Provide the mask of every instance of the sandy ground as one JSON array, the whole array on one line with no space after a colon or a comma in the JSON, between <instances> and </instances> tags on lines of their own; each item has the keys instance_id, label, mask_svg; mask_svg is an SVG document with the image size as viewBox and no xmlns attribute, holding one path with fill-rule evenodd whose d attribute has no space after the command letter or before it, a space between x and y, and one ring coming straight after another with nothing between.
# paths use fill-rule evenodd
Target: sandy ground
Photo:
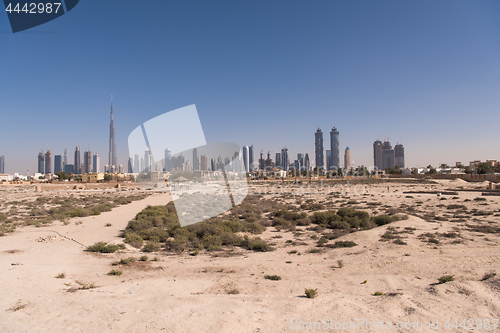
<instances>
[{"instance_id":1,"label":"sandy ground","mask_svg":"<svg viewBox=\"0 0 500 333\"><path fill-rule=\"evenodd\" d=\"M96 216L71 219L68 225L57 223L41 228L25 227L0 238L0 332L279 332L310 331L351 331L378 332L382 323L392 322L392 330L400 332L456 332L464 330L451 327L454 321L475 320L498 319L500 315L500 283L497 277L480 282L485 273L492 271L500 272L499 233L483 234L466 230L463 222L449 217L448 221L426 221L415 216L384 226L343 236L340 240L351 240L359 244L353 248L333 249L323 248L321 253L307 253L316 245L307 232L297 237L291 232L276 232L272 226L261 237L275 244L273 252L257 253L239 249L230 252L171 255L166 253L148 254L150 260L121 267L123 276L108 276L113 261L131 256L138 258L144 254L131 247L113 254L96 254L85 252L85 247L99 241L122 243L119 233L136 214L148 205L166 204L170 197L165 194L157 194ZM402 194L406 190L440 190L461 186L473 188L485 184L469 184L456 181L440 181L433 185L380 184L367 186L368 196L349 197L363 203L356 205L371 211L384 212L379 206L362 206L369 202L379 202L389 207L411 206L420 201L420 209L438 212L444 216L451 215L446 209L435 208L440 204L460 203L472 208L485 209L473 200L481 193L459 192L459 199L442 201L434 194ZM422 233L447 232L459 229L461 242L440 238L440 245L423 241L417 238ZM406 227L416 228L415 232L402 234L407 245L379 241L389 226L401 231ZM497 216L467 217L467 222L490 224L499 227ZM500 197L487 197L487 209L498 212L500 208ZM304 296L304 288L317 288L319 295L312 300ZM314 330L306 329L307 322L330 320ZM437 285L437 279L444 275L454 275L455 281ZM85 283L94 283L95 289L73 291ZM263 279L266 274L282 276L281 281ZM439 323L439 330L429 330L429 321ZM304 242L308 245L290 245L287 240ZM346 326L350 320L359 326ZM54 278L64 272L65 279ZM450 328L443 327L449 318ZM374 292L383 292L382 296L374 296ZM395 329L398 321L403 328ZM227 294L236 289L239 294ZM296 249L301 255L290 253ZM160 260L150 261L156 255Z\"/></svg>"}]
</instances>

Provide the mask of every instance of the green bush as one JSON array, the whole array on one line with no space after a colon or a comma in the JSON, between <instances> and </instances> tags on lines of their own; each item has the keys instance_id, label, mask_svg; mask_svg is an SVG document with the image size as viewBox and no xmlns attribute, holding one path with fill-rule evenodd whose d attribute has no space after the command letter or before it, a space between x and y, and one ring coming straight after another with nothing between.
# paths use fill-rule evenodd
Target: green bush
<instances>
[{"instance_id":1,"label":"green bush","mask_svg":"<svg viewBox=\"0 0 500 333\"><path fill-rule=\"evenodd\" d=\"M125 236L125 243L127 243L136 248L140 248L142 247L144 242L142 238L138 235L134 233L126 233Z\"/></svg>"},{"instance_id":2,"label":"green bush","mask_svg":"<svg viewBox=\"0 0 500 333\"><path fill-rule=\"evenodd\" d=\"M447 275L443 276L438 279L440 285L441 284L445 284L443 283L454 281L454 276L452 275Z\"/></svg>"},{"instance_id":3,"label":"green bush","mask_svg":"<svg viewBox=\"0 0 500 333\"><path fill-rule=\"evenodd\" d=\"M386 215L377 215L379 216L374 216L372 217L372 221L378 226L380 226L388 224L393 222L393 220L390 216Z\"/></svg>"},{"instance_id":4,"label":"green bush","mask_svg":"<svg viewBox=\"0 0 500 333\"><path fill-rule=\"evenodd\" d=\"M290 221L295 221L302 218L304 218L308 215L305 213L298 213L286 210L279 210L272 215L275 217L279 217L285 220Z\"/></svg>"},{"instance_id":5,"label":"green bush","mask_svg":"<svg viewBox=\"0 0 500 333\"><path fill-rule=\"evenodd\" d=\"M142 256L141 256L139 260L145 262L146 260L147 262L149 258L147 257L149 256L144 255Z\"/></svg>"},{"instance_id":6,"label":"green bush","mask_svg":"<svg viewBox=\"0 0 500 333\"><path fill-rule=\"evenodd\" d=\"M305 290L305 294L307 298L313 298L317 297L318 293L317 289L307 289L307 287Z\"/></svg>"},{"instance_id":7,"label":"green bush","mask_svg":"<svg viewBox=\"0 0 500 333\"><path fill-rule=\"evenodd\" d=\"M118 245L114 244L109 244L105 242L98 242L93 245L89 246L86 250L90 252L107 253L113 253L122 248L123 248L122 244Z\"/></svg>"},{"instance_id":8,"label":"green bush","mask_svg":"<svg viewBox=\"0 0 500 333\"><path fill-rule=\"evenodd\" d=\"M118 276L122 275L123 272L120 270L116 270L115 269L111 270L108 274L108 275L113 276Z\"/></svg>"},{"instance_id":9,"label":"green bush","mask_svg":"<svg viewBox=\"0 0 500 333\"><path fill-rule=\"evenodd\" d=\"M136 260L136 258L132 257L127 257L129 258L122 259L118 262L114 263L115 266L115 264L118 265L126 265L132 262L135 262Z\"/></svg>"},{"instance_id":10,"label":"green bush","mask_svg":"<svg viewBox=\"0 0 500 333\"><path fill-rule=\"evenodd\" d=\"M331 248L340 248L353 247L357 245L358 244L352 241L337 241L333 244L328 244L327 246Z\"/></svg>"},{"instance_id":11,"label":"green bush","mask_svg":"<svg viewBox=\"0 0 500 333\"><path fill-rule=\"evenodd\" d=\"M158 243L149 241L144 247L143 250L145 252L156 252L160 250L160 245Z\"/></svg>"},{"instance_id":12,"label":"green bush","mask_svg":"<svg viewBox=\"0 0 500 333\"><path fill-rule=\"evenodd\" d=\"M275 281L278 281L282 279L281 276L275 275L265 275L264 278L267 279Z\"/></svg>"},{"instance_id":13,"label":"green bush","mask_svg":"<svg viewBox=\"0 0 500 333\"><path fill-rule=\"evenodd\" d=\"M248 238L248 236L245 236L242 245L248 249L249 250L251 250L259 252L265 252L269 251L270 248L268 244L263 241L259 238L258 237L253 239Z\"/></svg>"}]
</instances>

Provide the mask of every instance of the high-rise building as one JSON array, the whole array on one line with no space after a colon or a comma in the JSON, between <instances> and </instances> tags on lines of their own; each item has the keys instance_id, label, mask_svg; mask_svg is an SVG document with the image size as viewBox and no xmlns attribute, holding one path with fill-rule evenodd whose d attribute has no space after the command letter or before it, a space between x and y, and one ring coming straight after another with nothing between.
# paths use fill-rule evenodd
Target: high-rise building
<instances>
[{"instance_id":1,"label":"high-rise building","mask_svg":"<svg viewBox=\"0 0 500 333\"><path fill-rule=\"evenodd\" d=\"M100 172L101 169L100 164L100 155L97 153L93 155L92 172L96 173Z\"/></svg>"},{"instance_id":2,"label":"high-rise building","mask_svg":"<svg viewBox=\"0 0 500 333\"><path fill-rule=\"evenodd\" d=\"M38 155L38 173L44 174L45 173L45 169L44 156L43 149Z\"/></svg>"},{"instance_id":3,"label":"high-rise building","mask_svg":"<svg viewBox=\"0 0 500 333\"><path fill-rule=\"evenodd\" d=\"M208 171L208 156L206 155L201 155L200 158L200 167L202 171Z\"/></svg>"},{"instance_id":4,"label":"high-rise building","mask_svg":"<svg viewBox=\"0 0 500 333\"><path fill-rule=\"evenodd\" d=\"M339 138L339 131L334 127L333 127L330 133L330 142L331 158L330 169L337 169L340 167Z\"/></svg>"},{"instance_id":5,"label":"high-rise building","mask_svg":"<svg viewBox=\"0 0 500 333\"><path fill-rule=\"evenodd\" d=\"M394 168L394 151L389 141L385 141L382 146L382 153L383 169L390 168Z\"/></svg>"},{"instance_id":6,"label":"high-rise building","mask_svg":"<svg viewBox=\"0 0 500 333\"><path fill-rule=\"evenodd\" d=\"M394 148L395 160L395 167L396 165L403 169L405 168L404 155L404 148L402 144L396 144Z\"/></svg>"},{"instance_id":7,"label":"high-rise building","mask_svg":"<svg viewBox=\"0 0 500 333\"><path fill-rule=\"evenodd\" d=\"M64 166L64 170L63 171L68 174L71 173L73 173L74 169L74 166L71 164L67 164Z\"/></svg>"},{"instance_id":8,"label":"high-rise building","mask_svg":"<svg viewBox=\"0 0 500 333\"><path fill-rule=\"evenodd\" d=\"M0 157L0 174L5 174L5 156L3 155L1 156Z\"/></svg>"},{"instance_id":9,"label":"high-rise building","mask_svg":"<svg viewBox=\"0 0 500 333\"><path fill-rule=\"evenodd\" d=\"M85 151L84 154L84 158L83 165L84 165L82 174L83 173L88 174L92 172L92 155L91 151Z\"/></svg>"},{"instance_id":10,"label":"high-rise building","mask_svg":"<svg viewBox=\"0 0 500 333\"><path fill-rule=\"evenodd\" d=\"M374 155L374 167L380 170L383 170L382 148L382 143L380 140L376 140L373 144Z\"/></svg>"},{"instance_id":11,"label":"high-rise building","mask_svg":"<svg viewBox=\"0 0 500 333\"><path fill-rule=\"evenodd\" d=\"M199 170L199 153L197 148L194 148L193 151L193 171L198 170Z\"/></svg>"},{"instance_id":12,"label":"high-rise building","mask_svg":"<svg viewBox=\"0 0 500 333\"><path fill-rule=\"evenodd\" d=\"M244 169L245 169L245 172L249 172L250 168L249 155L249 147L247 146L243 146L242 153Z\"/></svg>"},{"instance_id":13,"label":"high-rise building","mask_svg":"<svg viewBox=\"0 0 500 333\"><path fill-rule=\"evenodd\" d=\"M78 145L75 149L74 158L74 168L73 173L76 174L81 174L81 158L80 149Z\"/></svg>"},{"instance_id":14,"label":"high-rise building","mask_svg":"<svg viewBox=\"0 0 500 333\"><path fill-rule=\"evenodd\" d=\"M316 167L320 168L324 168L324 161L323 156L324 158L323 151L324 150L323 143L323 134L319 127L318 127L317 131L315 134L315 159Z\"/></svg>"},{"instance_id":15,"label":"high-rise building","mask_svg":"<svg viewBox=\"0 0 500 333\"><path fill-rule=\"evenodd\" d=\"M50 150L50 149L46 151L45 158L45 173L48 174L52 174L52 154Z\"/></svg>"},{"instance_id":16,"label":"high-rise building","mask_svg":"<svg viewBox=\"0 0 500 333\"><path fill-rule=\"evenodd\" d=\"M124 169L123 165L120 164L118 168L118 173L120 174L124 174Z\"/></svg>"},{"instance_id":17,"label":"high-rise building","mask_svg":"<svg viewBox=\"0 0 500 333\"><path fill-rule=\"evenodd\" d=\"M332 168L331 162L332 164L331 150L326 150L326 170L331 170Z\"/></svg>"},{"instance_id":18,"label":"high-rise building","mask_svg":"<svg viewBox=\"0 0 500 333\"><path fill-rule=\"evenodd\" d=\"M305 170L309 170L310 168L310 161L308 153L306 153L304 159L304 168Z\"/></svg>"},{"instance_id":19,"label":"high-rise building","mask_svg":"<svg viewBox=\"0 0 500 333\"><path fill-rule=\"evenodd\" d=\"M304 154L300 153L297 154L297 158L299 165L299 169L303 169L304 167Z\"/></svg>"},{"instance_id":20,"label":"high-rise building","mask_svg":"<svg viewBox=\"0 0 500 333\"><path fill-rule=\"evenodd\" d=\"M171 152L172 151L168 148L166 148L164 154L164 170L168 172L170 172L172 169Z\"/></svg>"},{"instance_id":21,"label":"high-rise building","mask_svg":"<svg viewBox=\"0 0 500 333\"><path fill-rule=\"evenodd\" d=\"M138 154L135 154L134 159L134 173L137 173L141 172L141 166L139 156Z\"/></svg>"},{"instance_id":22,"label":"high-rise building","mask_svg":"<svg viewBox=\"0 0 500 333\"><path fill-rule=\"evenodd\" d=\"M128 160L128 173L132 173L134 172L133 169L133 160L134 159L130 158Z\"/></svg>"},{"instance_id":23,"label":"high-rise building","mask_svg":"<svg viewBox=\"0 0 500 333\"><path fill-rule=\"evenodd\" d=\"M54 158L54 174L55 174L59 172L63 171L62 162L62 156L60 155L55 155Z\"/></svg>"},{"instance_id":24,"label":"high-rise building","mask_svg":"<svg viewBox=\"0 0 500 333\"><path fill-rule=\"evenodd\" d=\"M346 171L350 171L352 167L351 154L350 148L348 146L345 150L344 161L344 168Z\"/></svg>"},{"instance_id":25,"label":"high-rise building","mask_svg":"<svg viewBox=\"0 0 500 333\"><path fill-rule=\"evenodd\" d=\"M68 163L67 148L64 148L63 163L63 169Z\"/></svg>"},{"instance_id":26,"label":"high-rise building","mask_svg":"<svg viewBox=\"0 0 500 333\"><path fill-rule=\"evenodd\" d=\"M118 167L116 151L115 130L114 124L113 107L113 101L111 97L111 103L110 124L110 128L109 149L109 160L108 167L109 169L113 169L113 167L117 168Z\"/></svg>"},{"instance_id":27,"label":"high-rise building","mask_svg":"<svg viewBox=\"0 0 500 333\"><path fill-rule=\"evenodd\" d=\"M286 171L290 170L289 169L289 164L288 149L284 147L281 151L281 157L282 169Z\"/></svg>"},{"instance_id":28,"label":"high-rise building","mask_svg":"<svg viewBox=\"0 0 500 333\"><path fill-rule=\"evenodd\" d=\"M267 159L265 161L265 170L271 170L272 168L272 163L271 154L269 151L267 154Z\"/></svg>"},{"instance_id":29,"label":"high-rise building","mask_svg":"<svg viewBox=\"0 0 500 333\"><path fill-rule=\"evenodd\" d=\"M249 147L249 171L253 171L254 167L252 166L254 162L254 152L253 145L252 145L250 146Z\"/></svg>"},{"instance_id":30,"label":"high-rise building","mask_svg":"<svg viewBox=\"0 0 500 333\"><path fill-rule=\"evenodd\" d=\"M145 158L144 156L145 164L145 168L144 172L147 173L153 171L153 164L154 166L153 158L152 154L149 148L150 147L147 147L145 153Z\"/></svg>"},{"instance_id":31,"label":"high-rise building","mask_svg":"<svg viewBox=\"0 0 500 333\"><path fill-rule=\"evenodd\" d=\"M260 155L259 164L259 168L260 170L264 170L265 168L265 159L263 157L263 152L261 151Z\"/></svg>"},{"instance_id":32,"label":"high-rise building","mask_svg":"<svg viewBox=\"0 0 500 333\"><path fill-rule=\"evenodd\" d=\"M276 153L276 157L275 162L276 167L281 169L282 165L281 164L281 153Z\"/></svg>"}]
</instances>

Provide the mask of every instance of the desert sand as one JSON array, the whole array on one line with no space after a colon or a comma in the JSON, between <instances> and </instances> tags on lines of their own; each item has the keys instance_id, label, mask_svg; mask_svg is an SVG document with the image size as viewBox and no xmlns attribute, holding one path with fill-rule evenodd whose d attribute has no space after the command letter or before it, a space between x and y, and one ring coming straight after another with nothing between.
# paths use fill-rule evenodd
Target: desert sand
<instances>
[{"instance_id":1,"label":"desert sand","mask_svg":"<svg viewBox=\"0 0 500 333\"><path fill-rule=\"evenodd\" d=\"M404 211L410 218L372 229L348 234L338 239L353 241L359 245L349 248L321 248L321 253L308 253L316 244L311 231L299 234L270 227L260 237L273 245L274 250L269 252L252 252L239 248L190 256L188 252L177 254L168 252L144 253L130 246L112 254L97 254L84 251L86 247L96 242L123 243L120 232L135 215L148 205L164 205L171 200L170 194L158 193L96 216L71 218L68 224L57 222L41 227L25 226L0 238L0 332L244 332L349 331L378 332L391 321L394 332L458 332L464 329L451 327L454 321L491 320L500 318L500 282L497 276L481 282L486 273L500 270L499 233L483 233L469 230L465 224L500 226L498 214L482 215L453 218L454 212L436 205L457 203L476 209L500 212L500 197L490 196L480 205L475 199L481 192L459 192L456 200L449 196L445 202L436 194L403 194L403 191L443 191L450 188L485 188L486 184L471 184L457 180L425 184L385 183L366 185L366 196L347 194L353 208L380 213L394 207ZM124 270L122 276L108 276L114 261L132 256L137 258L146 254L150 260L119 267ZM388 229L397 231L412 230L400 234L406 245L380 240ZM456 231L458 238L439 237L439 244L429 242L418 235L435 232L442 234ZM305 288L318 289L318 297L311 299L304 296ZM323 320L323 329L306 329L306 325ZM454 281L438 284L438 278L445 275L454 275ZM266 280L263 275L280 275L281 281ZM437 214L441 219L426 218L422 212ZM438 330L429 329L429 321L439 324ZM493 321L489 330L483 328L478 331L493 331ZM27 191L17 195L35 196ZM94 288L78 289L92 283ZM62 273L66 274L64 278L55 278ZM296 249L300 254L289 254ZM444 327L448 318L450 327Z\"/></svg>"}]
</instances>

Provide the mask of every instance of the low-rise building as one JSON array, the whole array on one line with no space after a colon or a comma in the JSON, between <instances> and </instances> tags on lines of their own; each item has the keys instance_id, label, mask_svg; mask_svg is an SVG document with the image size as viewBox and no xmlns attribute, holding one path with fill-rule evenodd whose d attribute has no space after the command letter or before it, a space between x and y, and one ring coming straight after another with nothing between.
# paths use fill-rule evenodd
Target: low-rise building
<instances>
[{"instance_id":1,"label":"low-rise building","mask_svg":"<svg viewBox=\"0 0 500 333\"><path fill-rule=\"evenodd\" d=\"M82 182L89 182L89 183L93 182L97 182L100 180L104 180L104 173L91 173L87 174L83 174L81 175L82 179Z\"/></svg>"}]
</instances>

